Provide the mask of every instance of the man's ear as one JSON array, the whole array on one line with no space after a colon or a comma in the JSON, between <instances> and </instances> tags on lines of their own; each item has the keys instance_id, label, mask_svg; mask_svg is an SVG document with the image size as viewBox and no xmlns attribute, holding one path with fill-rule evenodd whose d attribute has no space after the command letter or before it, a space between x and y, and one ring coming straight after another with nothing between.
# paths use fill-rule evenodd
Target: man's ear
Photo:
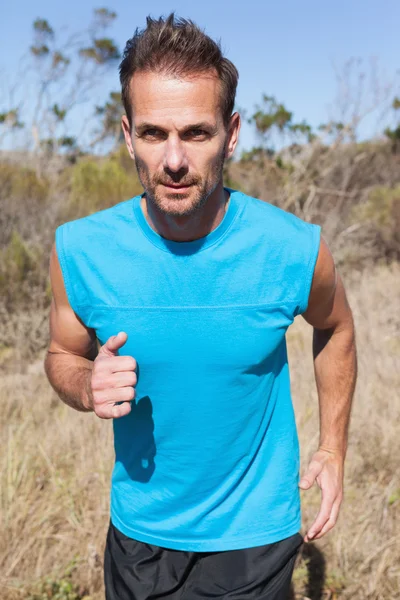
<instances>
[{"instance_id":1,"label":"man's ear","mask_svg":"<svg viewBox=\"0 0 400 600\"><path fill-rule=\"evenodd\" d=\"M225 154L225 159L230 159L234 152L238 142L239 133L241 125L241 119L239 114L240 113L236 112L231 116L228 128L228 134L227 138Z\"/></svg>"},{"instance_id":2,"label":"man's ear","mask_svg":"<svg viewBox=\"0 0 400 600\"><path fill-rule=\"evenodd\" d=\"M123 115L121 120L121 124L124 135L126 145L129 153L132 159L134 159L134 151L132 142L131 129L129 122L129 121L126 115Z\"/></svg>"}]
</instances>

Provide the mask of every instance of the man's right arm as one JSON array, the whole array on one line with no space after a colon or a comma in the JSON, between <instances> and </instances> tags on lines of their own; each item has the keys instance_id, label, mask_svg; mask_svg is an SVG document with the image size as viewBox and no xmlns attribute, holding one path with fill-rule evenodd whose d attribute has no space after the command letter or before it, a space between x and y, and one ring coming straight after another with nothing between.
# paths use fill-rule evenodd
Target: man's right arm
<instances>
[{"instance_id":1,"label":"man's right arm","mask_svg":"<svg viewBox=\"0 0 400 600\"><path fill-rule=\"evenodd\" d=\"M50 343L45 360L45 371L50 383L59 396L66 404L79 411L93 411L101 418L116 418L127 415L131 411L130 402L135 397L136 373L136 360L130 356L117 356L118 351L127 341L127 334L123 332L109 338L99 350L95 331L86 327L70 306L66 292L62 273L54 244L51 252L50 265L50 280L53 294L50 311Z\"/></svg>"},{"instance_id":2,"label":"man's right arm","mask_svg":"<svg viewBox=\"0 0 400 600\"><path fill-rule=\"evenodd\" d=\"M74 409L81 411L89 411L93 409L90 386L91 377L94 361L98 353L96 336L94 331L86 327L74 312L69 303L59 262L54 244L51 252L50 263L50 280L53 294L50 311L50 343L45 360L45 371L52 386L63 401Z\"/></svg>"}]
</instances>

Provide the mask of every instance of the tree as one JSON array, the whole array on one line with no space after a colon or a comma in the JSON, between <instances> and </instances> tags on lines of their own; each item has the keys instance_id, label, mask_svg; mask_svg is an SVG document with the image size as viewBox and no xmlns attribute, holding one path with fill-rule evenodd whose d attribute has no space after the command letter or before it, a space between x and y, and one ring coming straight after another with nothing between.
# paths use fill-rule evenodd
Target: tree
<instances>
[{"instance_id":1,"label":"tree","mask_svg":"<svg viewBox=\"0 0 400 600\"><path fill-rule=\"evenodd\" d=\"M107 140L111 141L112 149L115 149L123 140L123 133L121 125L121 119L123 112L121 92L109 92L109 99L101 106L96 106L96 115L101 118L100 127L96 130L97 134L91 144L93 147Z\"/></svg>"},{"instance_id":2,"label":"tree","mask_svg":"<svg viewBox=\"0 0 400 600\"><path fill-rule=\"evenodd\" d=\"M117 17L116 13L106 8L98 8L94 10L92 21L84 31L72 34L65 38L57 33L45 18L37 18L33 24L33 42L30 46L29 51L31 68L27 71L31 76L34 93L33 111L30 107L32 96L25 98L18 107L13 107L0 114L0 124L4 131L24 128L32 135L27 137L27 149L32 150L37 157L44 156L47 162L50 155L65 154L73 157L85 148L78 147L77 136L71 134L71 115L78 106L90 104L92 95L98 84L102 82L107 71L120 57L120 52L116 43L105 35L105 31ZM80 144L84 146L83 135L89 123L88 118L79 133ZM92 117L98 117L99 113L94 109ZM23 113L25 124L19 117ZM110 126L108 118L106 126Z\"/></svg>"},{"instance_id":3,"label":"tree","mask_svg":"<svg viewBox=\"0 0 400 600\"><path fill-rule=\"evenodd\" d=\"M400 153L400 98L395 97L392 104L393 111L395 112L395 118L397 122L393 128L389 127L385 129L384 134L390 139L392 143L392 149L394 153Z\"/></svg>"},{"instance_id":4,"label":"tree","mask_svg":"<svg viewBox=\"0 0 400 600\"><path fill-rule=\"evenodd\" d=\"M256 105L256 110L248 120L249 124L253 124L260 139L261 145L255 154L258 155L262 149L268 154L274 154L277 141L281 147L285 142L294 143L301 139L308 141L312 140L314 136L310 125L303 120L301 123L293 123L293 113L286 108L284 104L278 102L274 96L269 96L264 94L262 98L262 105Z\"/></svg>"}]
</instances>

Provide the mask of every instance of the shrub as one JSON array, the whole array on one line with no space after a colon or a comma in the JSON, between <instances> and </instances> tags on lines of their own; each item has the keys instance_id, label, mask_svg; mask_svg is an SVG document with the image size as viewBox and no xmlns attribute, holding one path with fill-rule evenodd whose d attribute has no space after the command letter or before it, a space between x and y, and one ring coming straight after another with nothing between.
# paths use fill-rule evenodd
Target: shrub
<instances>
[{"instance_id":1,"label":"shrub","mask_svg":"<svg viewBox=\"0 0 400 600\"><path fill-rule=\"evenodd\" d=\"M119 152L104 161L100 161L93 158L81 160L74 168L72 174L72 182L69 208L67 213L75 218L101 210L138 194L142 189L134 170L130 174L121 160L121 153Z\"/></svg>"},{"instance_id":2,"label":"shrub","mask_svg":"<svg viewBox=\"0 0 400 600\"><path fill-rule=\"evenodd\" d=\"M37 201L42 202L46 200L49 190L49 182L45 179L39 179L34 170L15 164L5 162L0 164L1 197L4 201L7 197L10 201L21 200Z\"/></svg>"},{"instance_id":3,"label":"shrub","mask_svg":"<svg viewBox=\"0 0 400 600\"><path fill-rule=\"evenodd\" d=\"M393 258L400 258L400 184L392 188L382 186L374 188L370 194L367 201L364 206L358 208L357 213L358 219L366 223L370 226L376 237L377 244L382 247L386 256Z\"/></svg>"},{"instance_id":4,"label":"shrub","mask_svg":"<svg viewBox=\"0 0 400 600\"><path fill-rule=\"evenodd\" d=\"M13 230L10 241L0 252L0 293L2 300L7 307L12 311L22 307L26 301L31 305L33 299L37 299L37 292L43 289L43 294L38 295L45 295L47 273L43 268L43 251L37 247L27 244L22 238L17 231Z\"/></svg>"},{"instance_id":5,"label":"shrub","mask_svg":"<svg viewBox=\"0 0 400 600\"><path fill-rule=\"evenodd\" d=\"M33 170L18 164L0 162L0 200L1 204L0 219L0 248L5 246L9 243L14 230L19 232L23 238L35 238L43 228L42 221L46 218L47 210L47 201L49 190L49 182L38 178Z\"/></svg>"}]
</instances>

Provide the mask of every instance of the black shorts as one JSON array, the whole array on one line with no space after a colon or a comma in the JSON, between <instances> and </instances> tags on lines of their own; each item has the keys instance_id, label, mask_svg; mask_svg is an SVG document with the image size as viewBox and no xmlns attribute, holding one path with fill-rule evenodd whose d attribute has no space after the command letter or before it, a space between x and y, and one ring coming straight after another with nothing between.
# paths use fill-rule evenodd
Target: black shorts
<instances>
[{"instance_id":1,"label":"black shorts","mask_svg":"<svg viewBox=\"0 0 400 600\"><path fill-rule=\"evenodd\" d=\"M110 523L105 550L104 573L106 600L151 600L161 598L171 600L203 600L209 598L237 600L287 600L296 556L303 543L303 537L298 533L276 543L237 550L206 552L172 550L137 541L124 535Z\"/></svg>"}]
</instances>

